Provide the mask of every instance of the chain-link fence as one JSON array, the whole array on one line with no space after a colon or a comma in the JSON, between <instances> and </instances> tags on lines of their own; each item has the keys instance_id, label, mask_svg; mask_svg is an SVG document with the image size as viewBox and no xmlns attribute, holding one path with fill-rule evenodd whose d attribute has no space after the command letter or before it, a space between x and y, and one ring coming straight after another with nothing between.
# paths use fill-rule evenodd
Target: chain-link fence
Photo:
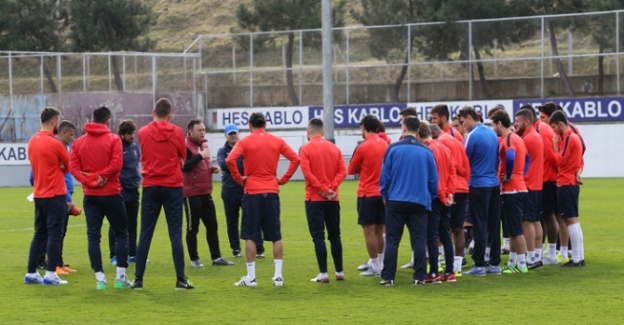
<instances>
[{"instance_id":1,"label":"chain-link fence","mask_svg":"<svg viewBox=\"0 0 624 325\"><path fill-rule=\"evenodd\" d=\"M450 23L430 23L389 26L349 27L334 29L333 72L335 104L370 104L516 98L535 98L616 95L621 93L622 36L624 11L466 21ZM173 121L182 126L192 117L203 116L206 108L292 106L314 106L323 104L321 29L200 36L183 54L114 52L110 53L52 53L0 52L0 142L25 141L38 127L39 113L44 106L54 106L61 109L65 117L82 126L94 108L104 105L112 108L117 119L132 117L142 125L151 120L150 112L156 98L167 97L174 101L176 117Z\"/></svg>"},{"instance_id":2,"label":"chain-link fence","mask_svg":"<svg viewBox=\"0 0 624 325\"><path fill-rule=\"evenodd\" d=\"M621 94L620 75L622 35L624 11L466 21L451 23L429 23L392 26L334 28L333 71L335 104L344 104L512 98L540 98L562 96L566 97ZM322 105L321 29L277 32L260 32L202 36L187 50L201 53L199 89L205 94L207 107L236 107Z\"/></svg>"},{"instance_id":3,"label":"chain-link fence","mask_svg":"<svg viewBox=\"0 0 624 325\"><path fill-rule=\"evenodd\" d=\"M0 73L0 142L13 142L26 141L39 127L39 114L44 107L51 106L59 108L65 118L77 124L79 135L82 130L82 125L88 121L92 110L101 106L108 106L114 113L113 130L123 118L132 118L140 127L152 120L151 110L157 98L166 97L173 101L175 113L174 123L184 127L188 120L202 114L198 107L203 107L203 101L196 91L196 74L200 55L191 53L182 54L113 52L109 53L64 53L0 52L0 71L5 73Z\"/></svg>"}]
</instances>

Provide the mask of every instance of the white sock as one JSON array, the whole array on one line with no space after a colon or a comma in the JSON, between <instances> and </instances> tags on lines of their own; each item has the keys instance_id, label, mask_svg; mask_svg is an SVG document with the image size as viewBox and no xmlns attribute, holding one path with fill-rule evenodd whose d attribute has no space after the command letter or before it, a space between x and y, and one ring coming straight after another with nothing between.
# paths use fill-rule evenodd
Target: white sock
<instances>
[{"instance_id":1,"label":"white sock","mask_svg":"<svg viewBox=\"0 0 624 325\"><path fill-rule=\"evenodd\" d=\"M103 272L96 272L95 275L97 281L101 281L106 282L106 278Z\"/></svg>"},{"instance_id":2,"label":"white sock","mask_svg":"<svg viewBox=\"0 0 624 325\"><path fill-rule=\"evenodd\" d=\"M247 279L250 281L254 280L256 278L255 269L255 261L253 262L248 262L246 263L247 267Z\"/></svg>"},{"instance_id":3,"label":"white sock","mask_svg":"<svg viewBox=\"0 0 624 325\"><path fill-rule=\"evenodd\" d=\"M444 247L442 246L438 246L439 255L444 255L445 251L444 253Z\"/></svg>"},{"instance_id":4,"label":"white sock","mask_svg":"<svg viewBox=\"0 0 624 325\"><path fill-rule=\"evenodd\" d=\"M276 278L278 277L282 277L282 273L283 261L282 259L276 259L274 260L275 268L274 277Z\"/></svg>"},{"instance_id":5,"label":"white sock","mask_svg":"<svg viewBox=\"0 0 624 325\"><path fill-rule=\"evenodd\" d=\"M550 243L548 244L547 253L548 259L552 260L556 260L556 244L550 244Z\"/></svg>"},{"instance_id":6,"label":"white sock","mask_svg":"<svg viewBox=\"0 0 624 325\"><path fill-rule=\"evenodd\" d=\"M461 271L462 267L463 257L461 256L455 256L454 259L453 270L454 272L458 272Z\"/></svg>"},{"instance_id":7,"label":"white sock","mask_svg":"<svg viewBox=\"0 0 624 325\"><path fill-rule=\"evenodd\" d=\"M374 271L376 272L380 271L381 266L380 265L379 258L372 258L371 260L371 264Z\"/></svg>"},{"instance_id":8,"label":"white sock","mask_svg":"<svg viewBox=\"0 0 624 325\"><path fill-rule=\"evenodd\" d=\"M525 268L527 266L526 261L526 255L524 254L517 254L517 264L518 268Z\"/></svg>"},{"instance_id":9,"label":"white sock","mask_svg":"<svg viewBox=\"0 0 624 325\"><path fill-rule=\"evenodd\" d=\"M31 277L35 277L39 276L38 272L34 272L36 273L27 273L27 276Z\"/></svg>"},{"instance_id":10,"label":"white sock","mask_svg":"<svg viewBox=\"0 0 624 325\"><path fill-rule=\"evenodd\" d=\"M504 241L503 248L509 250L510 246L510 239L508 238L503 238L503 243Z\"/></svg>"},{"instance_id":11,"label":"white sock","mask_svg":"<svg viewBox=\"0 0 624 325\"><path fill-rule=\"evenodd\" d=\"M335 272L335 275L338 276L344 276L344 272Z\"/></svg>"},{"instance_id":12,"label":"white sock","mask_svg":"<svg viewBox=\"0 0 624 325\"><path fill-rule=\"evenodd\" d=\"M51 279L55 278L56 274L54 271L46 271L44 278Z\"/></svg>"},{"instance_id":13,"label":"white sock","mask_svg":"<svg viewBox=\"0 0 624 325\"><path fill-rule=\"evenodd\" d=\"M584 254L584 237L582 229L580 225L580 223L577 224L579 224L580 240L580 247L579 245L580 251L580 259L583 260L585 259Z\"/></svg>"},{"instance_id":14,"label":"white sock","mask_svg":"<svg viewBox=\"0 0 624 325\"><path fill-rule=\"evenodd\" d=\"M575 223L567 226L570 234L570 240L573 248L572 255L572 259L574 263L579 263L581 259L581 248L580 250L581 245L582 235L580 225L579 223Z\"/></svg>"},{"instance_id":15,"label":"white sock","mask_svg":"<svg viewBox=\"0 0 624 325\"><path fill-rule=\"evenodd\" d=\"M529 261L530 264L535 263L536 259L536 257L535 250L533 251L528 251L527 254Z\"/></svg>"},{"instance_id":16,"label":"white sock","mask_svg":"<svg viewBox=\"0 0 624 325\"><path fill-rule=\"evenodd\" d=\"M563 258L568 258L568 245L567 242L565 246L564 247L563 242L560 247L560 256Z\"/></svg>"},{"instance_id":17,"label":"white sock","mask_svg":"<svg viewBox=\"0 0 624 325\"><path fill-rule=\"evenodd\" d=\"M124 276L126 275L126 268L121 267L117 267L116 270L116 279L120 279Z\"/></svg>"},{"instance_id":18,"label":"white sock","mask_svg":"<svg viewBox=\"0 0 624 325\"><path fill-rule=\"evenodd\" d=\"M381 268L383 265L384 257L384 253L380 253L378 254L378 258ZM413 254L412 255L413 257Z\"/></svg>"},{"instance_id":19,"label":"white sock","mask_svg":"<svg viewBox=\"0 0 624 325\"><path fill-rule=\"evenodd\" d=\"M512 267L516 265L517 261L517 253L515 252L510 252L509 257L510 255L507 265L508 267Z\"/></svg>"},{"instance_id":20,"label":"white sock","mask_svg":"<svg viewBox=\"0 0 624 325\"><path fill-rule=\"evenodd\" d=\"M475 249L474 248L474 244L475 244L474 240L471 240L470 245L469 243L469 248Z\"/></svg>"},{"instance_id":21,"label":"white sock","mask_svg":"<svg viewBox=\"0 0 624 325\"><path fill-rule=\"evenodd\" d=\"M484 258L484 260L487 264L489 262L490 256L491 247L486 247Z\"/></svg>"},{"instance_id":22,"label":"white sock","mask_svg":"<svg viewBox=\"0 0 624 325\"><path fill-rule=\"evenodd\" d=\"M328 273L319 273L318 279L319 278L326 278L328 277Z\"/></svg>"},{"instance_id":23,"label":"white sock","mask_svg":"<svg viewBox=\"0 0 624 325\"><path fill-rule=\"evenodd\" d=\"M543 256L542 257L543 253L543 249L541 248L537 248L535 251L535 257L536 261L541 261Z\"/></svg>"}]
</instances>

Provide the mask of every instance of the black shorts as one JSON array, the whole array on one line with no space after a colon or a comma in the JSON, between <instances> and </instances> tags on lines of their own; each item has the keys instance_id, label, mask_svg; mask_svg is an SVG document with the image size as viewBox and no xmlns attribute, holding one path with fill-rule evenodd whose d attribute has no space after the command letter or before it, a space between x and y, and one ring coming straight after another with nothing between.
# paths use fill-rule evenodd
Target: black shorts
<instances>
[{"instance_id":1,"label":"black shorts","mask_svg":"<svg viewBox=\"0 0 624 325\"><path fill-rule=\"evenodd\" d=\"M522 216L524 207L526 203L527 193L516 193L512 194L501 194L501 199L503 215L508 229L509 236L512 237L523 235L522 221L523 217Z\"/></svg>"},{"instance_id":2,"label":"black shorts","mask_svg":"<svg viewBox=\"0 0 624 325\"><path fill-rule=\"evenodd\" d=\"M385 225L385 207L381 196L374 196L372 197L358 197L357 200L358 222L359 225Z\"/></svg>"},{"instance_id":3,"label":"black shorts","mask_svg":"<svg viewBox=\"0 0 624 325\"><path fill-rule=\"evenodd\" d=\"M245 194L243 197L243 216L241 226L241 232L240 237L243 239L256 241L264 236L264 240L273 242L282 240L280 226L280 203L278 194L272 193L266 193L264 194L255 194L251 195Z\"/></svg>"},{"instance_id":4,"label":"black shorts","mask_svg":"<svg viewBox=\"0 0 624 325\"><path fill-rule=\"evenodd\" d=\"M579 216L578 207L580 188L578 185L573 186L565 186L557 187L557 204L558 210L562 218L571 218Z\"/></svg>"},{"instance_id":5,"label":"black shorts","mask_svg":"<svg viewBox=\"0 0 624 325\"><path fill-rule=\"evenodd\" d=\"M536 222L540 222L541 209L542 191L532 191L530 189L527 195L526 204L524 205L523 218L524 221Z\"/></svg>"},{"instance_id":6,"label":"black shorts","mask_svg":"<svg viewBox=\"0 0 624 325\"><path fill-rule=\"evenodd\" d=\"M468 193L456 193L454 196L454 204L450 208L450 229L464 229L464 222L466 221L467 211Z\"/></svg>"},{"instance_id":7,"label":"black shorts","mask_svg":"<svg viewBox=\"0 0 624 325\"><path fill-rule=\"evenodd\" d=\"M548 181L543 183L542 196L541 210L542 218L546 216L550 216L558 213L557 204L557 187L555 181Z\"/></svg>"}]
</instances>

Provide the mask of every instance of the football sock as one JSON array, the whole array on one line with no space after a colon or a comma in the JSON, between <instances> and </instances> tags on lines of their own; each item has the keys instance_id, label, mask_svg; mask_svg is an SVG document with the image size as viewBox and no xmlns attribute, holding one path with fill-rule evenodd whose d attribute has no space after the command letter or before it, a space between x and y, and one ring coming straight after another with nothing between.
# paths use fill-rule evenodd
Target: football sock
<instances>
[{"instance_id":1,"label":"football sock","mask_svg":"<svg viewBox=\"0 0 624 325\"><path fill-rule=\"evenodd\" d=\"M515 252L510 252L509 257L509 259L507 265L508 267L512 267L516 265L517 259L517 253Z\"/></svg>"},{"instance_id":2,"label":"football sock","mask_svg":"<svg viewBox=\"0 0 624 325\"><path fill-rule=\"evenodd\" d=\"M582 229L580 225L580 223L578 223L579 227L580 237L580 247L579 245L580 251L580 259L583 260L585 259L584 254L584 237Z\"/></svg>"},{"instance_id":3,"label":"football sock","mask_svg":"<svg viewBox=\"0 0 624 325\"><path fill-rule=\"evenodd\" d=\"M517 254L517 262L518 268L522 268L520 269L527 267L526 260L526 255L524 254Z\"/></svg>"},{"instance_id":4,"label":"football sock","mask_svg":"<svg viewBox=\"0 0 624 325\"><path fill-rule=\"evenodd\" d=\"M568 226L570 237L570 241L572 244L573 249L572 254L572 259L574 263L580 262L581 258L581 237L582 237L580 225L579 223L575 223ZM562 254L565 258L567 256ZM563 253L563 248L562 251Z\"/></svg>"},{"instance_id":5,"label":"football sock","mask_svg":"<svg viewBox=\"0 0 624 325\"><path fill-rule=\"evenodd\" d=\"M568 248L567 244L566 246L561 245L560 250L560 256L563 258L568 258ZM571 238L570 241L572 241ZM569 229L569 226L568 227Z\"/></svg>"},{"instance_id":6,"label":"football sock","mask_svg":"<svg viewBox=\"0 0 624 325\"><path fill-rule=\"evenodd\" d=\"M510 239L508 238L503 238L504 241L503 248L509 250L510 248Z\"/></svg>"},{"instance_id":7,"label":"football sock","mask_svg":"<svg viewBox=\"0 0 624 325\"><path fill-rule=\"evenodd\" d=\"M541 261L543 256L542 257L543 251L543 249L541 248L537 248L535 251L536 262L537 261Z\"/></svg>"},{"instance_id":8,"label":"football sock","mask_svg":"<svg viewBox=\"0 0 624 325\"><path fill-rule=\"evenodd\" d=\"M383 252L378 254L378 258L380 265L383 265L384 258L384 254ZM413 257L413 254L412 255Z\"/></svg>"},{"instance_id":9,"label":"football sock","mask_svg":"<svg viewBox=\"0 0 624 325\"><path fill-rule=\"evenodd\" d=\"M126 274L126 268L121 267L117 267L116 270L116 279L119 279Z\"/></svg>"},{"instance_id":10,"label":"football sock","mask_svg":"<svg viewBox=\"0 0 624 325\"><path fill-rule=\"evenodd\" d=\"M106 278L103 272L95 272L95 276L97 281L101 281L106 282Z\"/></svg>"},{"instance_id":11,"label":"football sock","mask_svg":"<svg viewBox=\"0 0 624 325\"><path fill-rule=\"evenodd\" d=\"M38 274L39 276L38 272L34 272L36 273L27 273L27 276L32 277L36 277Z\"/></svg>"},{"instance_id":12,"label":"football sock","mask_svg":"<svg viewBox=\"0 0 624 325\"><path fill-rule=\"evenodd\" d=\"M282 272L283 260L281 259L276 259L274 260L275 268L274 277L282 277Z\"/></svg>"},{"instance_id":13,"label":"football sock","mask_svg":"<svg viewBox=\"0 0 624 325\"><path fill-rule=\"evenodd\" d=\"M552 260L556 260L556 244L550 244L550 243L548 244L547 253L548 259Z\"/></svg>"},{"instance_id":14,"label":"football sock","mask_svg":"<svg viewBox=\"0 0 624 325\"><path fill-rule=\"evenodd\" d=\"M528 251L527 254L529 262L530 263L532 264L536 262L536 256L535 251Z\"/></svg>"},{"instance_id":15,"label":"football sock","mask_svg":"<svg viewBox=\"0 0 624 325\"><path fill-rule=\"evenodd\" d=\"M486 247L484 258L485 263L488 263L490 258L490 255L491 249L488 245L488 247Z\"/></svg>"},{"instance_id":16,"label":"football sock","mask_svg":"<svg viewBox=\"0 0 624 325\"><path fill-rule=\"evenodd\" d=\"M255 262L248 262L246 263L247 267L247 279L250 281L254 280L256 278L255 269Z\"/></svg>"},{"instance_id":17,"label":"football sock","mask_svg":"<svg viewBox=\"0 0 624 325\"><path fill-rule=\"evenodd\" d=\"M344 276L344 272L335 272L335 275L338 276Z\"/></svg>"},{"instance_id":18,"label":"football sock","mask_svg":"<svg viewBox=\"0 0 624 325\"><path fill-rule=\"evenodd\" d=\"M376 272L380 271L380 267L379 258L372 258L371 260L371 264L374 271Z\"/></svg>"},{"instance_id":19,"label":"football sock","mask_svg":"<svg viewBox=\"0 0 624 325\"><path fill-rule=\"evenodd\" d=\"M49 279L54 279L55 277L55 272L53 271L46 271L44 278Z\"/></svg>"},{"instance_id":20,"label":"football sock","mask_svg":"<svg viewBox=\"0 0 624 325\"><path fill-rule=\"evenodd\" d=\"M453 271L456 272L457 272L461 271L462 267L463 257L461 256L455 256L454 259Z\"/></svg>"}]
</instances>

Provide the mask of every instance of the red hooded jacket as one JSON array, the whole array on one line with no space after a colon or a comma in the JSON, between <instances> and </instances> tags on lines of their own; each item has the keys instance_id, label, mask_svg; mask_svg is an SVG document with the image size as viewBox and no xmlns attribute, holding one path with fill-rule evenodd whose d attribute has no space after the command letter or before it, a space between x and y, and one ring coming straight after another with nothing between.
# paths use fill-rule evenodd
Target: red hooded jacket
<instances>
[{"instance_id":1,"label":"red hooded jacket","mask_svg":"<svg viewBox=\"0 0 624 325\"><path fill-rule=\"evenodd\" d=\"M84 126L86 134L74 141L70 157L69 168L70 173L82 184L84 195L101 196L119 195L121 192L121 185L119 179L120 174L123 164L123 151L121 139L118 135L112 133L108 126L98 123L89 123ZM106 181L102 187L98 186L98 176Z\"/></svg>"},{"instance_id":2,"label":"red hooded jacket","mask_svg":"<svg viewBox=\"0 0 624 325\"><path fill-rule=\"evenodd\" d=\"M175 188L183 186L181 163L186 160L185 150L186 150L184 135L181 128L166 121L153 121L141 128L138 133L142 156L141 157L143 182L143 188L156 186L169 187Z\"/></svg>"}]
</instances>

